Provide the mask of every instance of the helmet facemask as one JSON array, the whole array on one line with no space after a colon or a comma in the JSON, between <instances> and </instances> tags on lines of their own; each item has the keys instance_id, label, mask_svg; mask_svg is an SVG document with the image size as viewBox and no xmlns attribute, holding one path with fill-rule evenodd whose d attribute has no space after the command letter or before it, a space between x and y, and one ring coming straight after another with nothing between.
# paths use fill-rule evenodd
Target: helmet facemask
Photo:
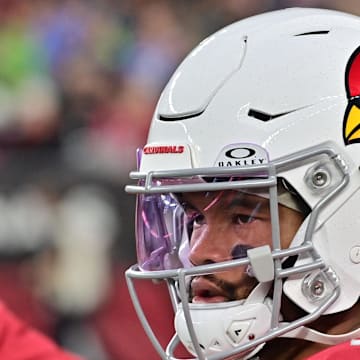
<instances>
[{"instance_id":1,"label":"helmet facemask","mask_svg":"<svg viewBox=\"0 0 360 360\"><path fill-rule=\"evenodd\" d=\"M127 275L129 286L135 305L139 309L140 305L132 283L132 278L148 278L167 281L174 308L176 333L164 353L157 340L152 339L161 356L175 359L176 346L181 341L190 353L200 359L223 359L241 355L244 359L258 351L269 340L293 329L295 325L284 322L281 313L283 280L291 275L301 274L325 267L308 241L293 241L306 214L298 211L307 207L301 201L294 200L293 191L285 181L276 177L275 164L242 168L204 169L156 172L142 180L140 175L139 185L130 187L130 192L138 192L137 221L137 239L138 265L128 270ZM286 269L283 265L287 259L303 253L313 256L313 263L299 268ZM207 258L204 252L206 240L211 227L214 234L210 245L215 256ZM336 293L330 293L318 303L318 308L326 307L336 299ZM280 218L289 218L289 214L295 214L296 224L289 233L288 223ZM140 317L149 336L154 336L143 313ZM298 320L298 324L304 324L315 318L314 313ZM314 223L307 218L302 228ZM218 220L222 225L215 225ZM214 248L223 249L216 252Z\"/></svg>"}]
</instances>

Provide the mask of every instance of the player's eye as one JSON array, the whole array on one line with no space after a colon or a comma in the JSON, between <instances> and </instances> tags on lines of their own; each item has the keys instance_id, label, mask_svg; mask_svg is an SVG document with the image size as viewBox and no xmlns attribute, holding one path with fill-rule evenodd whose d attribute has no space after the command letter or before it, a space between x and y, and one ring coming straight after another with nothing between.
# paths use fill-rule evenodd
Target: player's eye
<instances>
[{"instance_id":1,"label":"player's eye","mask_svg":"<svg viewBox=\"0 0 360 360\"><path fill-rule=\"evenodd\" d=\"M184 210L187 217L188 223L191 227L204 224L205 218L198 210L194 208L190 205L186 203L183 203L182 206Z\"/></svg>"},{"instance_id":2,"label":"player's eye","mask_svg":"<svg viewBox=\"0 0 360 360\"><path fill-rule=\"evenodd\" d=\"M236 214L234 215L233 216L233 223L237 224L239 225L248 224L255 220L255 218L250 214Z\"/></svg>"},{"instance_id":3,"label":"player's eye","mask_svg":"<svg viewBox=\"0 0 360 360\"><path fill-rule=\"evenodd\" d=\"M197 213L196 216L193 217L192 222L193 220L193 225L195 226L199 226L204 224L205 223L205 219L204 215L200 214L202 213Z\"/></svg>"}]
</instances>

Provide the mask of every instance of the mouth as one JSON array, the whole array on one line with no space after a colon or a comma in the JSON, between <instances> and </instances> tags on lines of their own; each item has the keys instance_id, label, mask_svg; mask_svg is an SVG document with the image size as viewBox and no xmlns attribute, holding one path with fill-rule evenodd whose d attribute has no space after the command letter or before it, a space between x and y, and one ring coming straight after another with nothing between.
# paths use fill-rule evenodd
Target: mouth
<instances>
[{"instance_id":1,"label":"mouth","mask_svg":"<svg viewBox=\"0 0 360 360\"><path fill-rule=\"evenodd\" d=\"M231 300L224 291L213 282L203 277L197 277L192 280L191 285L191 293L192 303L213 303L226 302Z\"/></svg>"}]
</instances>

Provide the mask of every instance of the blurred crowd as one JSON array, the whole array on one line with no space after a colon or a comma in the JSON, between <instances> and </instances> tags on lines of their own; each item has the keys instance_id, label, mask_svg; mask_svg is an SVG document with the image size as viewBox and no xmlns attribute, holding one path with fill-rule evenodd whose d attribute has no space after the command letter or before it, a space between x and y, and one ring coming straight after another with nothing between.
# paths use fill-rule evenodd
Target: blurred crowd
<instances>
[{"instance_id":1,"label":"blurred crowd","mask_svg":"<svg viewBox=\"0 0 360 360\"><path fill-rule=\"evenodd\" d=\"M122 191L130 170L135 168L135 149L144 145L152 113L162 88L187 52L202 39L226 24L257 13L292 6L322 7L341 10L360 15L360 3L356 0L183 0L0 0L0 296L14 312L64 346L92 360L125 360L158 359L137 322L128 296L123 276L124 269L135 260L135 246L133 238L134 199ZM150 312L164 341L172 332L165 320ZM166 300L161 304L149 293L145 307L171 309Z\"/></svg>"}]
</instances>

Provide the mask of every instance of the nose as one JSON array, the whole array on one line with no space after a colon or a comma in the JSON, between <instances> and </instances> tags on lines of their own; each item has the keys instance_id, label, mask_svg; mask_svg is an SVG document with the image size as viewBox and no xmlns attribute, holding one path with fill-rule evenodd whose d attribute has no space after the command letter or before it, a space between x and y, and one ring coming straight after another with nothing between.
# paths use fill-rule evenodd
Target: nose
<instances>
[{"instance_id":1,"label":"nose","mask_svg":"<svg viewBox=\"0 0 360 360\"><path fill-rule=\"evenodd\" d=\"M215 227L206 225L200 229L194 231L191 237L189 258L192 264L197 265L202 265L220 262L232 259L232 250L236 244L236 240L230 233L230 232L223 228Z\"/></svg>"}]
</instances>

